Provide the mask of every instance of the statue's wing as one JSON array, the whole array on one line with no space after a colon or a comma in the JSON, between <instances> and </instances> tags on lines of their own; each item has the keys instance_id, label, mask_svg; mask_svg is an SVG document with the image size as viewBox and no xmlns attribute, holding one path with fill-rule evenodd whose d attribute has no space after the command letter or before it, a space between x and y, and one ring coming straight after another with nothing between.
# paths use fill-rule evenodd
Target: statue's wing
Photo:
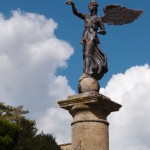
<instances>
[{"instance_id":1,"label":"statue's wing","mask_svg":"<svg viewBox=\"0 0 150 150\"><path fill-rule=\"evenodd\" d=\"M137 10L129 9L125 7L118 5L106 5L108 6L104 7L104 16L102 18L104 23L106 23L110 25L121 25L133 22L136 19L144 12L141 10Z\"/></svg>"}]
</instances>

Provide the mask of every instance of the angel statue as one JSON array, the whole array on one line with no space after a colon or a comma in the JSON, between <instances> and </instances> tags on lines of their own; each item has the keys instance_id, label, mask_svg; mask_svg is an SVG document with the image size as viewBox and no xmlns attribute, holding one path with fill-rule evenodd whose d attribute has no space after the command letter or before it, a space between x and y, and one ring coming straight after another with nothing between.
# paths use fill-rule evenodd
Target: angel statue
<instances>
[{"instance_id":1,"label":"angel statue","mask_svg":"<svg viewBox=\"0 0 150 150\"><path fill-rule=\"evenodd\" d=\"M81 13L76 9L75 3L71 0L67 0L66 4L72 6L72 10L74 15L75 15L83 20L84 20L84 30L83 35L81 41L82 46L83 44L83 62L84 60L83 67L83 73L79 80L79 85L78 89L80 94L81 93L91 91L96 91L98 92L100 87L98 83L98 82L108 70L107 63L107 59L106 57L99 47L100 41L98 37L98 34L105 35L106 33L104 25L104 23L106 23L110 25L121 25L125 24L130 23L136 19L141 15L143 11L141 10L134 10L123 7L119 5L108 5L103 9L104 11L104 16L99 16L97 15L98 9L98 3L96 0L92 0L88 5L89 11L90 11L90 15Z\"/></svg>"}]
</instances>

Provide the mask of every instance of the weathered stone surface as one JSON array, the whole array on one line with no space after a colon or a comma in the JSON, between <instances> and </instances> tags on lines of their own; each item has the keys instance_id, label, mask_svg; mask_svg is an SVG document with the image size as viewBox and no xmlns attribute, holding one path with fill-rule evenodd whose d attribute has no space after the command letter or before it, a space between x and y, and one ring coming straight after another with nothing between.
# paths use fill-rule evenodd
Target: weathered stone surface
<instances>
[{"instance_id":1,"label":"weathered stone surface","mask_svg":"<svg viewBox=\"0 0 150 150\"><path fill-rule=\"evenodd\" d=\"M110 112L119 111L119 110L121 107L121 105L116 103L116 102L111 101L111 99L103 95L98 93L99 92L90 91L92 92L87 92L75 95L69 96L67 100L63 100L58 102L58 103L60 106L60 107L65 109L68 110L72 109L73 106L79 107L82 104L88 104L86 105L92 104L91 106L99 107L105 109L109 109Z\"/></svg>"},{"instance_id":2,"label":"weathered stone surface","mask_svg":"<svg viewBox=\"0 0 150 150\"><path fill-rule=\"evenodd\" d=\"M69 143L65 144L59 145L61 149L62 150L72 150L71 145L71 143Z\"/></svg>"},{"instance_id":3,"label":"weathered stone surface","mask_svg":"<svg viewBox=\"0 0 150 150\"><path fill-rule=\"evenodd\" d=\"M99 92L86 92L86 93L70 96L69 96L67 100L58 102L61 108L63 108L69 111L73 118L72 127L72 150L109 150L109 141L108 128L109 124L107 121L107 117L111 112L118 111L121 107L121 105L116 103L112 101L107 97L98 93Z\"/></svg>"}]
</instances>

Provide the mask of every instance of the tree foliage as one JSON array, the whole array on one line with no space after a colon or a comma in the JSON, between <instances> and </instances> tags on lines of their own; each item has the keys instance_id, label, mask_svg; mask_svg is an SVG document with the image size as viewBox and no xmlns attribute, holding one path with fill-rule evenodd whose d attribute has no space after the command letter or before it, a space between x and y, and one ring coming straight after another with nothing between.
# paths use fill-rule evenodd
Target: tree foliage
<instances>
[{"instance_id":1,"label":"tree foliage","mask_svg":"<svg viewBox=\"0 0 150 150\"><path fill-rule=\"evenodd\" d=\"M21 130L20 126L15 123L14 123L2 118L1 116L0 118L0 150L12 150L15 146L18 140L19 134Z\"/></svg>"},{"instance_id":2,"label":"tree foliage","mask_svg":"<svg viewBox=\"0 0 150 150\"><path fill-rule=\"evenodd\" d=\"M60 148L57 144L54 137L50 134L44 134L43 132L39 134L37 134L38 129L36 128L36 124L34 120L27 119L24 115L28 113L28 111L24 110L23 111L23 106L14 107L10 106L7 106L2 103L0 103L0 150L60 150Z\"/></svg>"},{"instance_id":3,"label":"tree foliage","mask_svg":"<svg viewBox=\"0 0 150 150\"><path fill-rule=\"evenodd\" d=\"M60 148L57 144L54 137L50 134L44 134L43 132L35 136L33 143L33 149L31 150L60 150Z\"/></svg>"},{"instance_id":4,"label":"tree foliage","mask_svg":"<svg viewBox=\"0 0 150 150\"><path fill-rule=\"evenodd\" d=\"M0 116L1 116L5 119L10 121L13 122L20 123L18 122L22 119L23 115L27 114L28 113L30 112L27 110L23 110L23 106L21 105L17 107L13 107L8 105L7 106L2 103L0 103Z\"/></svg>"},{"instance_id":5,"label":"tree foliage","mask_svg":"<svg viewBox=\"0 0 150 150\"><path fill-rule=\"evenodd\" d=\"M36 135L37 131L37 129L35 125L37 125L34 123L36 122L31 120L24 118L26 117L22 117L19 122L19 124L21 127L21 132L20 132L17 144L15 148L15 150L30 150L30 149L32 146L32 142Z\"/></svg>"}]
</instances>

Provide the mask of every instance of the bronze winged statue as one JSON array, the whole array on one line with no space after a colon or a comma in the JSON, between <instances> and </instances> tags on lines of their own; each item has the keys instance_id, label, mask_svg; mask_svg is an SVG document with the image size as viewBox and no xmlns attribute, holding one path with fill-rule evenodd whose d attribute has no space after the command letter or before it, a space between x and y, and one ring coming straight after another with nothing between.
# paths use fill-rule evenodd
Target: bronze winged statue
<instances>
[{"instance_id":1,"label":"bronze winged statue","mask_svg":"<svg viewBox=\"0 0 150 150\"><path fill-rule=\"evenodd\" d=\"M91 91L96 91L98 92L100 87L99 86L98 82L108 70L107 63L107 59L106 57L99 47L100 41L98 37L98 34L105 35L106 33L104 25L104 23L106 23L110 25L121 25L133 22L136 19L141 15L143 11L141 10L137 10L129 9L125 7L118 5L108 5L103 9L104 13L104 16L99 16L97 15L98 9L98 2L94 0L91 1L88 5L89 10L91 15L87 14L81 13L76 9L75 3L71 0L69 0L65 3L72 6L72 10L74 15L75 15L83 20L84 20L84 30L83 35L81 41L82 46L83 44L83 59L84 63L83 68L83 73L79 80L79 85L78 89L80 94L81 93Z\"/></svg>"}]
</instances>

